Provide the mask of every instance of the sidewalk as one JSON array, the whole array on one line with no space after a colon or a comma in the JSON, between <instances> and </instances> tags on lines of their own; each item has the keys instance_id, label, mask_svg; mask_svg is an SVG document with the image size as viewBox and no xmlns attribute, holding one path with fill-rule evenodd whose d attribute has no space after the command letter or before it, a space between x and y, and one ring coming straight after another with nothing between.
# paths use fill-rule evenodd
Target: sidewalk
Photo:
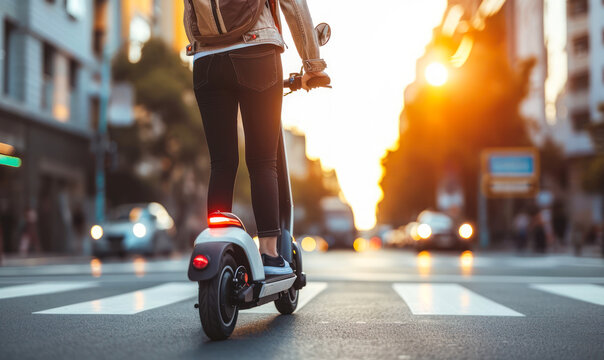
<instances>
[{"instance_id":1,"label":"sidewalk","mask_svg":"<svg viewBox=\"0 0 604 360\"><path fill-rule=\"evenodd\" d=\"M94 257L90 255L75 255L53 254L38 254L25 257L13 254L9 255L5 255L0 261L0 267L30 267L50 265L74 265L89 264ZM136 258L142 257L138 255L129 255L123 258L114 257L114 258L103 259L103 262L108 263L118 263L129 262ZM180 253L175 253L167 257L164 256L150 259L154 260L162 260L181 259L184 255Z\"/></svg>"}]
</instances>

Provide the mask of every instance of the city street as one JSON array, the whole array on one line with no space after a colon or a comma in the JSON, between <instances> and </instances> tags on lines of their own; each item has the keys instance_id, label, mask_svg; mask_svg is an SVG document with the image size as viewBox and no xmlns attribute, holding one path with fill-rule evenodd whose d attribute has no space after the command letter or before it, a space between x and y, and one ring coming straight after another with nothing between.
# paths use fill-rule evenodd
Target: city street
<instances>
[{"instance_id":1,"label":"city street","mask_svg":"<svg viewBox=\"0 0 604 360\"><path fill-rule=\"evenodd\" d=\"M362 252L342 251L304 253L304 260L310 283L302 291L298 310L291 316L279 316L272 304L241 312L235 332L228 341L210 342L201 328L196 308L196 284L188 282L186 276L187 259L149 260L138 258L100 262L81 258L74 264L0 267L0 359L46 358L67 359L98 358L158 358L280 358L362 359L487 358L541 359L548 358L602 359L604 351L604 260L597 258L577 258L566 255L541 256L494 253L420 253L397 250L378 250Z\"/></svg>"}]
</instances>

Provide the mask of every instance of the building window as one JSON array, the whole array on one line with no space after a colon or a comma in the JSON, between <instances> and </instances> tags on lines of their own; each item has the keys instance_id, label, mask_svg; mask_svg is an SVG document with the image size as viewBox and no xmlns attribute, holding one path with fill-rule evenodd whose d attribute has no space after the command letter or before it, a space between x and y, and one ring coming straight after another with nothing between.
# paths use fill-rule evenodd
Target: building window
<instances>
[{"instance_id":1,"label":"building window","mask_svg":"<svg viewBox=\"0 0 604 360\"><path fill-rule=\"evenodd\" d=\"M590 114L588 109L583 109L585 110L580 110L572 112L571 117L572 124L575 131L577 131L584 130L590 122Z\"/></svg>"},{"instance_id":2,"label":"building window","mask_svg":"<svg viewBox=\"0 0 604 360\"><path fill-rule=\"evenodd\" d=\"M43 50L42 89L42 94L41 105L44 110L50 110L52 105L53 100L54 86L54 67L55 49L50 45L45 43L43 46Z\"/></svg>"},{"instance_id":3,"label":"building window","mask_svg":"<svg viewBox=\"0 0 604 360\"><path fill-rule=\"evenodd\" d=\"M107 27L107 0L94 0L94 8L93 39L93 50L96 56L100 57L102 54L105 40L105 36Z\"/></svg>"},{"instance_id":4,"label":"building window","mask_svg":"<svg viewBox=\"0 0 604 360\"><path fill-rule=\"evenodd\" d=\"M14 86L12 83L15 78L13 68L15 64L15 52L10 50L14 47L14 37L16 28L15 25L8 21L4 21L4 25L3 54L2 54L4 59L3 66L3 93L8 96L14 96Z\"/></svg>"},{"instance_id":5,"label":"building window","mask_svg":"<svg viewBox=\"0 0 604 360\"><path fill-rule=\"evenodd\" d=\"M579 55L583 55L588 54L589 50L589 36L586 34L574 38L572 41L573 45L573 50L575 54Z\"/></svg>"},{"instance_id":6,"label":"building window","mask_svg":"<svg viewBox=\"0 0 604 360\"><path fill-rule=\"evenodd\" d=\"M568 0L567 4L568 6L568 12L569 16L576 16L580 15L587 14L588 10L588 1L586 0Z\"/></svg>"},{"instance_id":7,"label":"building window","mask_svg":"<svg viewBox=\"0 0 604 360\"><path fill-rule=\"evenodd\" d=\"M587 90L589 87L589 72L585 71L586 72L583 72L571 75L569 79L569 86L571 91L578 91Z\"/></svg>"}]
</instances>

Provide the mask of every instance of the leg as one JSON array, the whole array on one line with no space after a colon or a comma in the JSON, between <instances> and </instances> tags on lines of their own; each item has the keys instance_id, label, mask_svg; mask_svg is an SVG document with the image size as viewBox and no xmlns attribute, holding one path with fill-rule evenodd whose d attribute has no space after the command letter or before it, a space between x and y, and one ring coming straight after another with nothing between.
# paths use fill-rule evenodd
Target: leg
<instances>
[{"instance_id":1,"label":"leg","mask_svg":"<svg viewBox=\"0 0 604 360\"><path fill-rule=\"evenodd\" d=\"M209 56L207 61L204 57L196 61L194 69L194 78L203 85L195 89L195 93L202 118L211 160L211 172L208 193L208 214L215 211L231 212L232 207L233 191L238 165L237 115L238 103L233 91L224 86L220 74L222 69L220 57ZM209 76L210 64L212 68L212 76ZM208 80L203 80L204 76L208 76Z\"/></svg>"},{"instance_id":2,"label":"leg","mask_svg":"<svg viewBox=\"0 0 604 360\"><path fill-rule=\"evenodd\" d=\"M277 257L277 238L280 234L279 221L279 206L277 172L276 166L277 158L277 148L281 126L281 110L283 91L281 82L282 72L280 58L274 48L261 46L246 49L231 56L239 84L239 100L242 116L245 135L246 161L250 174L252 203L257 226L261 253Z\"/></svg>"}]
</instances>

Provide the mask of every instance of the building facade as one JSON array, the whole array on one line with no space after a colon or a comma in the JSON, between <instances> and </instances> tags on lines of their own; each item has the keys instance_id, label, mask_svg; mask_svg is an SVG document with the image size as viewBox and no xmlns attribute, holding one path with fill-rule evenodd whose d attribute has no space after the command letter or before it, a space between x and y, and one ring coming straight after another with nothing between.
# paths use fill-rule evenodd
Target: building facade
<instances>
[{"instance_id":1,"label":"building facade","mask_svg":"<svg viewBox=\"0 0 604 360\"><path fill-rule=\"evenodd\" d=\"M590 124L604 121L602 110L604 106L604 4L599 0L567 0L566 5L566 23L567 83L563 92L559 95L556 107L556 120L552 127L553 137L563 148L568 161L569 176L567 205L572 227L586 228L603 221L601 196L587 193L582 189L584 161L595 155L595 145L589 133Z\"/></svg>"},{"instance_id":2,"label":"building facade","mask_svg":"<svg viewBox=\"0 0 604 360\"><path fill-rule=\"evenodd\" d=\"M14 147L14 156L21 159L21 167L0 166L0 223L4 253L37 250L47 252L72 252L81 250L81 236L86 224L86 215L91 207L93 188L94 158L92 147L99 114L100 60L107 34L107 9L112 0L5 0L0 3L0 47L2 51L0 71L0 142Z\"/></svg>"}]
</instances>

